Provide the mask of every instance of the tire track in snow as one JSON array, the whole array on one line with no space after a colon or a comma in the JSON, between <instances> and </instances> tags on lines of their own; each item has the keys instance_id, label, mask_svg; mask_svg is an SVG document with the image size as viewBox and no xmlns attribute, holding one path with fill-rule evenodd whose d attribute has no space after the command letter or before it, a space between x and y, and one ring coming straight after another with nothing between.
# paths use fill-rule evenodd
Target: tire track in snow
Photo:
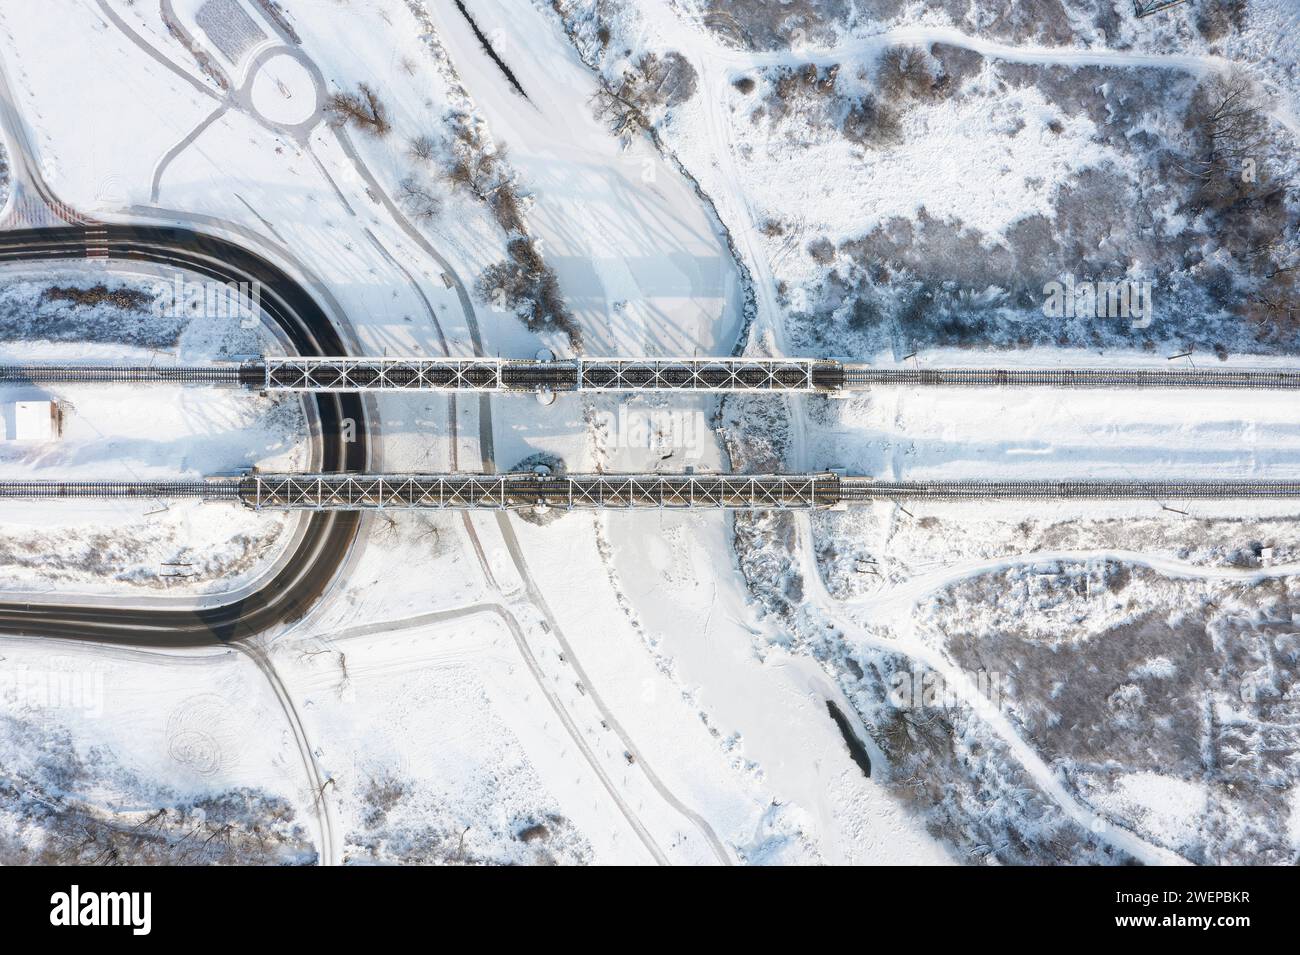
<instances>
[{"instance_id":1,"label":"tire track in snow","mask_svg":"<svg viewBox=\"0 0 1300 955\"><path fill-rule=\"evenodd\" d=\"M1216 567L1130 550L1098 549L1093 550L1050 550L1025 552L1008 556L967 561L915 577L905 583L868 596L847 601L837 601L839 605L855 611L862 610L887 614L907 609L928 594L967 579L1028 564L1059 562L1082 562L1105 559L1147 567L1169 578L1251 582L1300 575L1300 561L1258 568Z\"/></svg>"},{"instance_id":2,"label":"tire track in snow","mask_svg":"<svg viewBox=\"0 0 1300 955\"><path fill-rule=\"evenodd\" d=\"M341 861L335 831L335 824L330 804L325 797L326 788L332 785L333 779L322 773L299 713L287 688L273 664L267 651L259 647L235 645L235 649L249 657L268 681L292 732L302 765L313 789L312 803L317 815L321 841L320 865L335 865Z\"/></svg>"}]
</instances>

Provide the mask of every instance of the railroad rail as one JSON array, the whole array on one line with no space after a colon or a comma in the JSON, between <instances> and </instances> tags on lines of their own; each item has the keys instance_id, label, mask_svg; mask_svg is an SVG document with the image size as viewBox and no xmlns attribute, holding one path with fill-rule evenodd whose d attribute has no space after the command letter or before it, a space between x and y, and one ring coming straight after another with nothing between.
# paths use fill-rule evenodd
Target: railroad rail
<instances>
[{"instance_id":1,"label":"railroad rail","mask_svg":"<svg viewBox=\"0 0 1300 955\"><path fill-rule=\"evenodd\" d=\"M587 474L557 475L517 472L498 474L422 474L262 473L201 479L104 482L0 481L0 499L84 498L89 499L191 499L242 504L251 508L277 510L356 511L375 509L691 509L776 510L846 508L880 501L1051 500L1224 500L1263 498L1300 500L1300 481L881 481L829 471L801 474Z\"/></svg>"},{"instance_id":2,"label":"railroad rail","mask_svg":"<svg viewBox=\"0 0 1300 955\"><path fill-rule=\"evenodd\" d=\"M0 365L0 383L159 383L247 385L242 365L216 363L201 366L48 364L20 364Z\"/></svg>"},{"instance_id":3,"label":"railroad rail","mask_svg":"<svg viewBox=\"0 0 1300 955\"><path fill-rule=\"evenodd\" d=\"M819 359L661 359L584 358L547 361L487 358L405 358L269 357L234 363L181 366L156 365L14 364L0 366L0 382L183 383L237 385L266 392L343 393L386 390L496 392L648 391L846 393L881 386L951 387L1010 387L1277 390L1300 390L1300 371L1262 369L1118 368L887 368Z\"/></svg>"},{"instance_id":4,"label":"railroad rail","mask_svg":"<svg viewBox=\"0 0 1300 955\"><path fill-rule=\"evenodd\" d=\"M682 475L622 474L540 475L530 471L489 475L305 475L283 474L254 475L240 481L240 495L244 502L256 508L354 509L367 508L507 509L529 507L572 509L685 508L744 509L760 510L832 507L839 502L839 478L832 472L796 475Z\"/></svg>"},{"instance_id":5,"label":"railroad rail","mask_svg":"<svg viewBox=\"0 0 1300 955\"><path fill-rule=\"evenodd\" d=\"M729 392L760 391L809 392L838 388L840 366L834 362L810 359L573 359L569 360L360 358L267 358L256 364L264 371L263 390L271 391L453 390L458 391L609 391L664 390ZM251 366L245 376L252 380L257 372Z\"/></svg>"},{"instance_id":6,"label":"railroad rail","mask_svg":"<svg viewBox=\"0 0 1300 955\"><path fill-rule=\"evenodd\" d=\"M1300 481L1253 481L1237 480L1201 481L876 481L869 478L847 477L840 481L840 501L846 505L892 500L923 500L946 501L977 500L1068 500L1072 499L1137 500L1221 500L1259 498L1300 499Z\"/></svg>"},{"instance_id":7,"label":"railroad rail","mask_svg":"<svg viewBox=\"0 0 1300 955\"><path fill-rule=\"evenodd\" d=\"M833 391L840 387L841 367L837 362L811 359L579 359L546 361L490 358L368 358L295 356L266 358L207 366L133 366L54 364L0 365L0 381L47 382L183 382L238 385L269 392L351 392L389 390L498 392L575 391L663 391L747 392L768 391L797 392Z\"/></svg>"},{"instance_id":8,"label":"railroad rail","mask_svg":"<svg viewBox=\"0 0 1300 955\"><path fill-rule=\"evenodd\" d=\"M83 499L100 500L123 499L190 499L239 501L239 486L230 480L218 478L187 479L135 481L63 481L52 480L0 481L0 499Z\"/></svg>"},{"instance_id":9,"label":"railroad rail","mask_svg":"<svg viewBox=\"0 0 1300 955\"><path fill-rule=\"evenodd\" d=\"M1260 390L1300 390L1300 371L1256 369L1130 368L1060 368L1044 369L1026 368L1004 369L970 368L884 368L850 364L842 366L842 389L851 391L881 385L972 387L1135 388L1206 388Z\"/></svg>"}]
</instances>

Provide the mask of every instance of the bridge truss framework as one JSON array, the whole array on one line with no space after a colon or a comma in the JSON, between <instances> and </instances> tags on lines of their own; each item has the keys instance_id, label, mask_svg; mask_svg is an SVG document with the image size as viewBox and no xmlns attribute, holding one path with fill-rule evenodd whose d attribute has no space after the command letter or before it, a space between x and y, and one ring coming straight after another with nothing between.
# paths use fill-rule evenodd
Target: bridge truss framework
<instances>
[{"instance_id":1,"label":"bridge truss framework","mask_svg":"<svg viewBox=\"0 0 1300 955\"><path fill-rule=\"evenodd\" d=\"M800 509L835 506L839 501L839 479L832 472L796 475L670 475L636 474L540 475L529 471L490 475L333 475L257 474L239 480L239 498L254 508L289 509L366 509L377 508L490 509L537 508L582 509L681 508L744 509Z\"/></svg>"},{"instance_id":2,"label":"bridge truss framework","mask_svg":"<svg viewBox=\"0 0 1300 955\"><path fill-rule=\"evenodd\" d=\"M249 364L245 377L250 384L259 378L264 391L452 390L461 391L601 391L666 390L735 392L756 391L813 392L838 386L838 363L812 359L581 359L542 361L492 358L362 358L272 357Z\"/></svg>"},{"instance_id":3,"label":"bridge truss framework","mask_svg":"<svg viewBox=\"0 0 1300 955\"><path fill-rule=\"evenodd\" d=\"M140 481L61 482L57 481L0 481L0 499L196 499L272 510L469 509L704 509L761 510L834 509L900 501L1041 500L1147 500L1155 502L1203 500L1284 499L1300 501L1300 481L882 481L830 472L752 475L708 474L587 474L559 475L515 472L499 474L429 474L257 473L235 477Z\"/></svg>"},{"instance_id":4,"label":"bridge truss framework","mask_svg":"<svg viewBox=\"0 0 1300 955\"><path fill-rule=\"evenodd\" d=\"M481 392L623 392L650 391L844 394L880 386L929 387L1020 387L1161 389L1300 390L1300 371L1263 368L1126 367L1108 368L968 368L884 367L817 359L642 359L598 358L544 361L489 358L405 358L271 357L232 363L190 366L146 365L26 364L0 365L0 382L47 383L178 383L236 385L266 392L454 391Z\"/></svg>"}]
</instances>

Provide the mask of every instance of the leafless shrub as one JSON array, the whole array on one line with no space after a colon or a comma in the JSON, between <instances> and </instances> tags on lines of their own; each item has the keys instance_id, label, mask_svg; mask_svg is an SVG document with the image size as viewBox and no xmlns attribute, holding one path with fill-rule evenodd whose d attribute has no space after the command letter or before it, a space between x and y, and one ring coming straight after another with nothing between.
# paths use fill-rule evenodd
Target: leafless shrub
<instances>
[{"instance_id":1,"label":"leafless shrub","mask_svg":"<svg viewBox=\"0 0 1300 955\"><path fill-rule=\"evenodd\" d=\"M385 775L379 779L371 778L362 796L365 811L363 822L367 828L374 829L385 823L390 812L405 798L410 794L412 786L409 782L390 775Z\"/></svg>"},{"instance_id":2,"label":"leafless shrub","mask_svg":"<svg viewBox=\"0 0 1300 955\"><path fill-rule=\"evenodd\" d=\"M330 96L326 102L326 111L330 125L337 127L349 125L378 138L386 137L391 130L386 108L374 90L366 82L358 83L357 93L338 92Z\"/></svg>"},{"instance_id":3,"label":"leafless shrub","mask_svg":"<svg viewBox=\"0 0 1300 955\"><path fill-rule=\"evenodd\" d=\"M1200 86L1193 95L1185 121L1192 138L1192 154L1185 165L1185 170L1195 183L1194 209L1222 211L1258 192L1263 175L1262 161L1267 133L1267 124L1252 83L1241 72L1225 76L1217 76Z\"/></svg>"},{"instance_id":4,"label":"leafless shrub","mask_svg":"<svg viewBox=\"0 0 1300 955\"><path fill-rule=\"evenodd\" d=\"M834 261L836 249L833 243L825 237L818 237L807 244L806 249L809 256L819 265L824 267L831 265Z\"/></svg>"},{"instance_id":5,"label":"leafless shrub","mask_svg":"<svg viewBox=\"0 0 1300 955\"><path fill-rule=\"evenodd\" d=\"M688 100L696 93L697 75L690 63L679 53L672 51L661 57L654 53L645 53L626 70L616 85L606 84L592 98L593 111L597 119L607 122L615 135L621 136L651 128L663 109L670 108Z\"/></svg>"},{"instance_id":6,"label":"leafless shrub","mask_svg":"<svg viewBox=\"0 0 1300 955\"><path fill-rule=\"evenodd\" d=\"M446 172L447 181L454 187L466 190L479 200L487 205L503 231L513 234L526 235L527 229L523 215L521 199L517 191L509 168L507 146L503 143L492 145L486 138L480 125L465 117L458 117L454 122L455 133L452 145L452 161Z\"/></svg>"},{"instance_id":7,"label":"leafless shrub","mask_svg":"<svg viewBox=\"0 0 1300 955\"><path fill-rule=\"evenodd\" d=\"M493 192L500 188L506 182L499 174L499 165L495 155L486 153L457 154L446 174L449 182L454 186L466 189L481 201L486 201Z\"/></svg>"},{"instance_id":8,"label":"leafless shrub","mask_svg":"<svg viewBox=\"0 0 1300 955\"><path fill-rule=\"evenodd\" d=\"M901 136L901 128L898 114L891 108L883 104L873 95L867 94L851 105L844 119L841 130L846 139L864 146L879 146L898 141Z\"/></svg>"},{"instance_id":9,"label":"leafless shrub","mask_svg":"<svg viewBox=\"0 0 1300 955\"><path fill-rule=\"evenodd\" d=\"M811 117L829 117L839 109L842 98L836 93L836 82L840 67L836 64L821 68L812 62L795 67L780 67L771 75L770 91L763 101L772 122L779 122L787 116L801 113Z\"/></svg>"},{"instance_id":10,"label":"leafless shrub","mask_svg":"<svg viewBox=\"0 0 1300 955\"><path fill-rule=\"evenodd\" d=\"M488 200L489 206L498 224L506 233L526 234L527 230L523 215L520 197L514 188L506 187L494 190Z\"/></svg>"},{"instance_id":11,"label":"leafless shrub","mask_svg":"<svg viewBox=\"0 0 1300 955\"><path fill-rule=\"evenodd\" d=\"M407 214L418 221L429 221L436 217L441 210L441 200L432 190L430 185L421 177L414 175L408 175L400 181L398 195L399 201Z\"/></svg>"},{"instance_id":12,"label":"leafless shrub","mask_svg":"<svg viewBox=\"0 0 1300 955\"><path fill-rule=\"evenodd\" d=\"M68 286L52 286L44 290L41 298L52 301L67 302L77 306L92 307L104 304L110 304L121 309L135 310L142 309L153 302L153 298L141 290L130 288L110 288L101 283L87 288L80 288Z\"/></svg>"},{"instance_id":13,"label":"leafless shrub","mask_svg":"<svg viewBox=\"0 0 1300 955\"><path fill-rule=\"evenodd\" d=\"M1254 326L1258 335L1263 338L1269 337L1278 338L1293 335L1300 330L1300 283L1296 280L1300 272L1300 263L1277 269L1267 276L1250 296L1242 309L1242 317Z\"/></svg>"},{"instance_id":14,"label":"leafless shrub","mask_svg":"<svg viewBox=\"0 0 1300 955\"><path fill-rule=\"evenodd\" d=\"M486 268L476 284L478 294L496 306L513 310L532 332L559 331L566 335L575 349L581 348L581 336L564 302L555 273L544 261L531 240L520 237L509 241L507 248L509 259Z\"/></svg>"},{"instance_id":15,"label":"leafless shrub","mask_svg":"<svg viewBox=\"0 0 1300 955\"><path fill-rule=\"evenodd\" d=\"M506 146L502 144L495 146L488 141L480 124L463 115L452 117L451 124L454 130L452 146L452 161L446 174L448 180L454 187L466 189L481 201L487 201L492 194L508 183Z\"/></svg>"},{"instance_id":16,"label":"leafless shrub","mask_svg":"<svg viewBox=\"0 0 1300 955\"><path fill-rule=\"evenodd\" d=\"M516 838L525 843L536 842L540 841L544 842L550 838L550 831L546 825L542 823L536 823L528 825L517 833Z\"/></svg>"},{"instance_id":17,"label":"leafless shrub","mask_svg":"<svg viewBox=\"0 0 1300 955\"><path fill-rule=\"evenodd\" d=\"M939 85L931 68L928 55L918 47L892 47L883 55L877 68L876 81L878 89L889 100L901 101L926 99L939 92Z\"/></svg>"},{"instance_id":18,"label":"leafless shrub","mask_svg":"<svg viewBox=\"0 0 1300 955\"><path fill-rule=\"evenodd\" d=\"M1232 31L1239 31L1244 27L1246 10L1246 0L1218 0L1214 2L1200 5L1195 21L1196 30L1210 43L1221 39Z\"/></svg>"},{"instance_id":19,"label":"leafless shrub","mask_svg":"<svg viewBox=\"0 0 1300 955\"><path fill-rule=\"evenodd\" d=\"M436 156L438 149L437 143L430 135L422 134L411 138L408 144L408 149L411 156L418 161L426 163L432 162Z\"/></svg>"},{"instance_id":20,"label":"leafless shrub","mask_svg":"<svg viewBox=\"0 0 1300 955\"><path fill-rule=\"evenodd\" d=\"M825 97L834 95L840 67L836 64L821 68L811 62L797 68L783 70L778 76L775 83L776 94L783 99L793 99L804 93Z\"/></svg>"},{"instance_id":21,"label":"leafless shrub","mask_svg":"<svg viewBox=\"0 0 1300 955\"><path fill-rule=\"evenodd\" d=\"M822 69L812 62L795 68L782 70L776 78L775 87L778 96L784 99L793 99L801 93L809 93L820 96L829 96L835 94L835 86L839 72L839 65L835 63Z\"/></svg>"}]
</instances>

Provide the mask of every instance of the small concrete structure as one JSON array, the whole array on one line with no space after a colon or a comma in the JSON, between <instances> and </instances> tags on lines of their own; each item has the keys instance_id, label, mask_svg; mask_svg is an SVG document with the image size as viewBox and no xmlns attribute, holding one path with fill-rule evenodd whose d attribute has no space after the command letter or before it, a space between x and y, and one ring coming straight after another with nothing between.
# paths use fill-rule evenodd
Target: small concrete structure
<instances>
[{"instance_id":1,"label":"small concrete structure","mask_svg":"<svg viewBox=\"0 0 1300 955\"><path fill-rule=\"evenodd\" d=\"M29 400L14 402L14 428L9 440L20 442L44 442L58 439L61 434L61 412L57 402L49 400Z\"/></svg>"}]
</instances>

